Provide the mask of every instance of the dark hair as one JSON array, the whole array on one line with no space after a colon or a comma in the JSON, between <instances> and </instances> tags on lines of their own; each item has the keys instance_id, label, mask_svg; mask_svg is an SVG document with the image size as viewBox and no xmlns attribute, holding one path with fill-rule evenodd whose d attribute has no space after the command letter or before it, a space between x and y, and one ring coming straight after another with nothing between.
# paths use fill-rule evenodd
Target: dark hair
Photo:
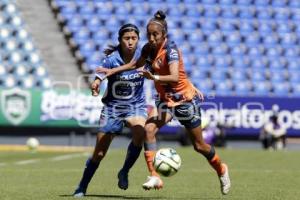
<instances>
[{"instance_id":1,"label":"dark hair","mask_svg":"<svg viewBox=\"0 0 300 200\"><path fill-rule=\"evenodd\" d=\"M120 42L123 35L127 32L129 32L134 31L138 36L139 39L139 32L140 32L137 26L133 24L127 23L129 24L126 24L120 27L119 31L118 32L118 38L119 42ZM113 52L117 50L120 45L120 44L116 45L108 45L108 47L103 51L106 56L110 55Z\"/></svg>"},{"instance_id":2,"label":"dark hair","mask_svg":"<svg viewBox=\"0 0 300 200\"><path fill-rule=\"evenodd\" d=\"M162 10L158 10L154 15L154 17L149 21L148 26L151 23L155 23L162 26L163 30L165 33L166 35L168 31L168 28L167 23L165 19L166 19L166 15Z\"/></svg>"}]
</instances>

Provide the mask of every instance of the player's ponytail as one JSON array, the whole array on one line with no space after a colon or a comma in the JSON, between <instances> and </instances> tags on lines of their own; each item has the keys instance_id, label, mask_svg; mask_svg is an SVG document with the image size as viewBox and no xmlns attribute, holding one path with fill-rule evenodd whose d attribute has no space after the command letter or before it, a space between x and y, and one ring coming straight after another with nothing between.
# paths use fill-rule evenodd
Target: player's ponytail
<instances>
[{"instance_id":1,"label":"player's ponytail","mask_svg":"<svg viewBox=\"0 0 300 200\"><path fill-rule=\"evenodd\" d=\"M119 29L118 34L118 39L120 43L122 36L127 32L129 32L134 31L137 35L139 39L139 30L137 26L133 24L132 24L129 23L124 25ZM110 55L112 53L118 49L119 47L119 45L108 45L108 47L103 51L106 56Z\"/></svg>"},{"instance_id":2,"label":"player's ponytail","mask_svg":"<svg viewBox=\"0 0 300 200\"><path fill-rule=\"evenodd\" d=\"M162 10L158 10L154 15L154 17L149 21L148 26L150 23L154 23L157 24L161 26L165 34L167 34L168 30L168 28L167 23L165 19L166 19L166 15Z\"/></svg>"}]
</instances>

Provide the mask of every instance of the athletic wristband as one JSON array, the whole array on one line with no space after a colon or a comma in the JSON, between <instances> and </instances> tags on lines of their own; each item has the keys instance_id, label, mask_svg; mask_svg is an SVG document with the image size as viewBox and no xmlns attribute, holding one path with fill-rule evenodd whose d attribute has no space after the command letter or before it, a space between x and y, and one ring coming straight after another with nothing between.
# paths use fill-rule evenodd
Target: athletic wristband
<instances>
[{"instance_id":1,"label":"athletic wristband","mask_svg":"<svg viewBox=\"0 0 300 200\"><path fill-rule=\"evenodd\" d=\"M159 75L153 75L155 81L158 81L160 79Z\"/></svg>"}]
</instances>

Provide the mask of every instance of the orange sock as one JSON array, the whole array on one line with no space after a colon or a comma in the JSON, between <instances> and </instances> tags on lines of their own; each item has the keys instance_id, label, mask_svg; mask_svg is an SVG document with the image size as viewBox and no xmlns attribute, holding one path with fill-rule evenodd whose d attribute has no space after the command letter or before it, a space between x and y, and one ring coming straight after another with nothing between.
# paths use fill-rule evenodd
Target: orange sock
<instances>
[{"instance_id":1,"label":"orange sock","mask_svg":"<svg viewBox=\"0 0 300 200\"><path fill-rule=\"evenodd\" d=\"M153 159L155 155L156 152L154 151L145 151L144 154L147 166L149 171L152 177L153 176L159 176L155 170L153 164Z\"/></svg>"},{"instance_id":2,"label":"orange sock","mask_svg":"<svg viewBox=\"0 0 300 200\"><path fill-rule=\"evenodd\" d=\"M217 154L215 154L215 156L209 161L210 165L214 168L218 175L219 176L220 176L225 173L225 169L222 164L221 160Z\"/></svg>"}]
</instances>

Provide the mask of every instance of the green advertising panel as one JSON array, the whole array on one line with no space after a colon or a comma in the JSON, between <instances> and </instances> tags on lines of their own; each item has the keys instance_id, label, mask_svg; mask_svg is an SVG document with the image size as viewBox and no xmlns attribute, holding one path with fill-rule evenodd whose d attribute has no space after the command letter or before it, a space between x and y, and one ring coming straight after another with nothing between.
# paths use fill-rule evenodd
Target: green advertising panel
<instances>
[{"instance_id":1,"label":"green advertising panel","mask_svg":"<svg viewBox=\"0 0 300 200\"><path fill-rule=\"evenodd\" d=\"M40 90L27 90L16 88L5 90L0 90L0 101L1 106L0 115L0 126L48 126L71 127L92 127L97 125L102 106L101 99L102 94L97 97L93 97L88 89L79 91L73 90L59 89L42 91Z\"/></svg>"}]
</instances>

